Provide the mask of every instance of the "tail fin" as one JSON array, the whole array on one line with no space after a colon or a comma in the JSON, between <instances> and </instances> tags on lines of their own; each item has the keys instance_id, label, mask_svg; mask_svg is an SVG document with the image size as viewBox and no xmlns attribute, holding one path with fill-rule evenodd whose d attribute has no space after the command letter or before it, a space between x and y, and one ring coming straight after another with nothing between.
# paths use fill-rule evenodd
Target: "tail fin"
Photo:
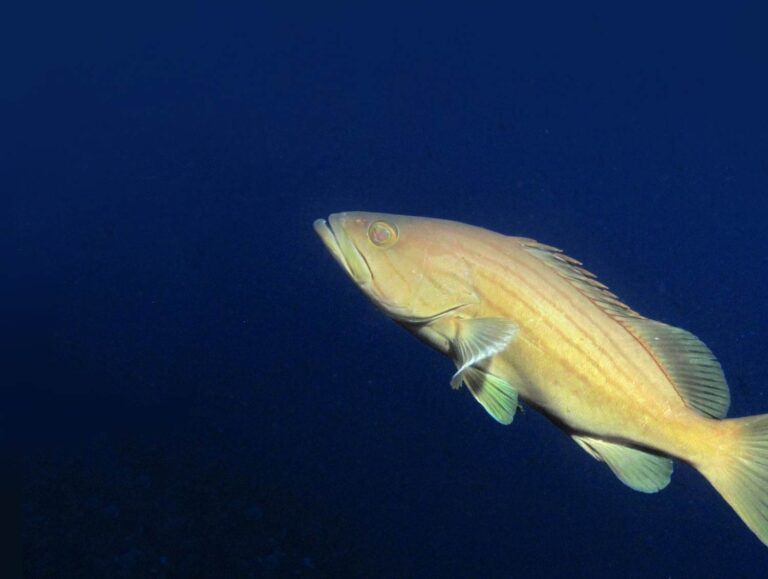
<instances>
[{"instance_id":1,"label":"tail fin","mask_svg":"<svg viewBox=\"0 0 768 579\"><path fill-rule=\"evenodd\" d=\"M754 416L723 421L733 432L732 444L726 442L730 437L724 438L724 452L711 463L700 467L702 473L764 544L768 545L768 414Z\"/></svg>"}]
</instances>

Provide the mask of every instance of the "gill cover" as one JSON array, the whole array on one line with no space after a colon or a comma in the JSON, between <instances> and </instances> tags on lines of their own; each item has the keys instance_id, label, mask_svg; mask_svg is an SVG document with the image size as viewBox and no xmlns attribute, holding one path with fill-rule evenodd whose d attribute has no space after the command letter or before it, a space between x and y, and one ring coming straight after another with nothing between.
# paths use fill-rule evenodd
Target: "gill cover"
<instances>
[{"instance_id":1,"label":"gill cover","mask_svg":"<svg viewBox=\"0 0 768 579\"><path fill-rule=\"evenodd\" d=\"M347 213L331 216L330 221L338 243L344 255L355 252L370 270L371 280L362 288L376 304L398 321L411 324L425 324L459 308L480 302L474 288L472 273L454 237L444 230L445 223L438 220L424 219L384 214ZM345 241L355 246L345 248Z\"/></svg>"}]
</instances>

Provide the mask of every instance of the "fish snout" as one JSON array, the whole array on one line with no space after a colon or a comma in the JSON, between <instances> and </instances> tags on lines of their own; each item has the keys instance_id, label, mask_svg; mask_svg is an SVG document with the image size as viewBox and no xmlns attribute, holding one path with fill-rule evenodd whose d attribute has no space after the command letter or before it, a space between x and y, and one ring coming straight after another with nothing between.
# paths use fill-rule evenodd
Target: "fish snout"
<instances>
[{"instance_id":1,"label":"fish snout","mask_svg":"<svg viewBox=\"0 0 768 579\"><path fill-rule=\"evenodd\" d=\"M334 213L329 216L327 222L323 219L317 219L314 223L314 228L332 255L353 280L361 286L367 285L372 279L372 273L368 264L348 233L347 227L350 217L350 213Z\"/></svg>"}]
</instances>

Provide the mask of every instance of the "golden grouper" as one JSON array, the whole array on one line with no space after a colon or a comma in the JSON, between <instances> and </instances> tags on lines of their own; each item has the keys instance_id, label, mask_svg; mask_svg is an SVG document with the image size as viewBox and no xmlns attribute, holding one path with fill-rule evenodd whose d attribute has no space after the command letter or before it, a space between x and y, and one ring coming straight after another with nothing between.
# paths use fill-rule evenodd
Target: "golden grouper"
<instances>
[{"instance_id":1,"label":"golden grouper","mask_svg":"<svg viewBox=\"0 0 768 579\"><path fill-rule=\"evenodd\" d=\"M763 543L768 544L768 415L724 420L729 404L729 391L719 363L703 343L687 331L645 318L624 304L578 262L554 248L529 239L508 236L452 221L375 213L337 213L313 226L335 259L363 291L385 313L429 345L452 358L458 368L450 383L456 389L463 383L487 412L501 424L511 424L520 399L540 411L594 458L605 463L623 483L636 490L653 494L668 485L676 458L700 470Z\"/></svg>"}]
</instances>

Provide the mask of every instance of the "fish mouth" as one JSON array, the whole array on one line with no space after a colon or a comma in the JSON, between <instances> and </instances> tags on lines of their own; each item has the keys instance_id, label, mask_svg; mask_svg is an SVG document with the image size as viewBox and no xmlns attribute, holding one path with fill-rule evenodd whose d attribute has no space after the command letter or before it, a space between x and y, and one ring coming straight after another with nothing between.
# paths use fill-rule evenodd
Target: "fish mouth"
<instances>
[{"instance_id":1,"label":"fish mouth","mask_svg":"<svg viewBox=\"0 0 768 579\"><path fill-rule=\"evenodd\" d=\"M318 219L314 221L313 227L333 257L352 279L360 285L369 284L373 277L370 268L364 257L355 246L345 231L343 224L344 219L343 214L331 214L328 219Z\"/></svg>"}]
</instances>

